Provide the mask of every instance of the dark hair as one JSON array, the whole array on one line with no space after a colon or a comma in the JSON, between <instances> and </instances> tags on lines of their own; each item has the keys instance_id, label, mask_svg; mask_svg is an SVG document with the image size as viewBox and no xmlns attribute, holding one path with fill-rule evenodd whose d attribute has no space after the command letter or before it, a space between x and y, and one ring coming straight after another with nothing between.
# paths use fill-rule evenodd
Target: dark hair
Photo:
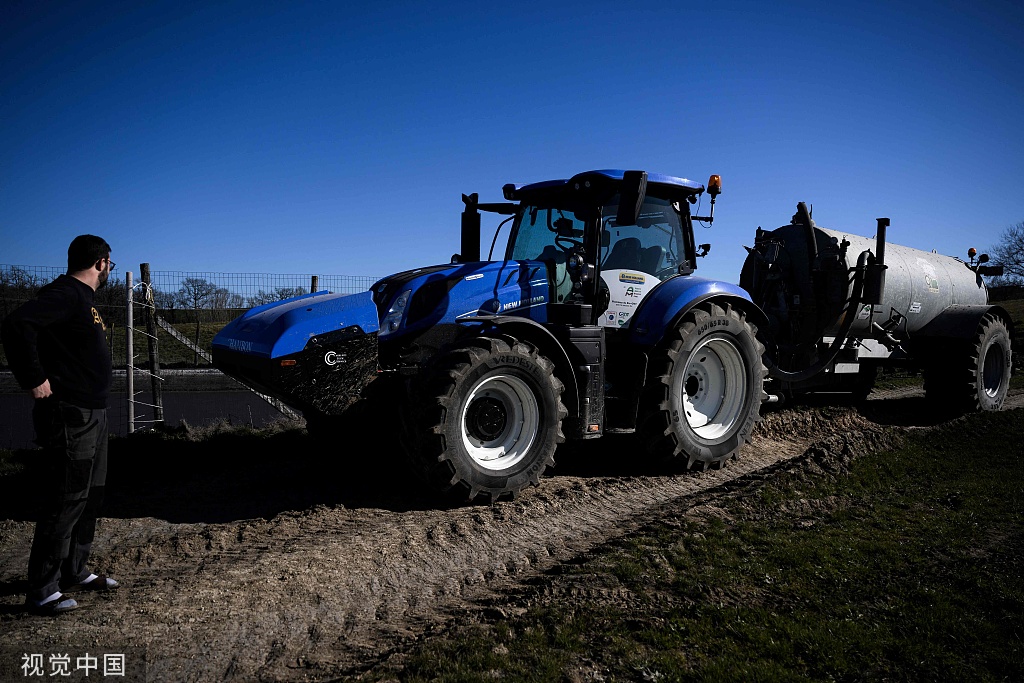
<instances>
[{"instance_id":1,"label":"dark hair","mask_svg":"<svg viewBox=\"0 0 1024 683\"><path fill-rule=\"evenodd\" d=\"M87 270L101 259L108 258L111 252L110 246L103 238L89 234L77 236L71 243L68 249L68 274L72 273Z\"/></svg>"}]
</instances>

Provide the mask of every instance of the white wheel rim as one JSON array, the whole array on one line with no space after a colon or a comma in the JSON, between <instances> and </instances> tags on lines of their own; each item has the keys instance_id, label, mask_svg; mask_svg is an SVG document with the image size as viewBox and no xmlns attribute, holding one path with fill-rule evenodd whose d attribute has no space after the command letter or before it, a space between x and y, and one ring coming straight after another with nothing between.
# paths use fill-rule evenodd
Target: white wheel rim
<instances>
[{"instance_id":1,"label":"white wheel rim","mask_svg":"<svg viewBox=\"0 0 1024 683\"><path fill-rule=\"evenodd\" d=\"M1003 378L1003 371L1005 364L1005 355L1002 347L997 344L993 344L988 349L984 359L982 370L982 387L984 392L991 398L996 398L1002 388Z\"/></svg>"},{"instance_id":2,"label":"white wheel rim","mask_svg":"<svg viewBox=\"0 0 1024 683\"><path fill-rule=\"evenodd\" d=\"M482 379L473 387L463 406L460 420L463 443L468 453L475 463L484 469L496 471L512 467L524 458L536 440L540 422L540 410L535 394L522 379L509 375L493 375ZM489 432L473 424L481 410L487 410L494 419L488 421ZM500 423L496 418L499 414L504 418Z\"/></svg>"},{"instance_id":3,"label":"white wheel rim","mask_svg":"<svg viewBox=\"0 0 1024 683\"><path fill-rule=\"evenodd\" d=\"M720 439L730 433L742 414L748 386L743 358L733 342L723 338L706 340L692 352L687 361L679 390L686 419L689 426L700 438L710 441Z\"/></svg>"}]
</instances>

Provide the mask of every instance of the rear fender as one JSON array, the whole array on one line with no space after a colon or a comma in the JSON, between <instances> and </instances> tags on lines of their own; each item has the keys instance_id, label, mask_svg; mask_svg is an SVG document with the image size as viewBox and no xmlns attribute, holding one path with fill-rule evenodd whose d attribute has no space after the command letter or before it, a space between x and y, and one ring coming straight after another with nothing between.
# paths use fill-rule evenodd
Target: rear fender
<instances>
[{"instance_id":1,"label":"rear fender","mask_svg":"<svg viewBox=\"0 0 1024 683\"><path fill-rule=\"evenodd\" d=\"M666 281L653 290L642 302L629 327L629 341L641 350L649 351L662 342L669 330L674 329L684 315L695 306L711 300L720 305L729 304L745 313L747 320L760 329L767 330L767 317L751 300L748 293L737 285L693 276L678 276Z\"/></svg>"},{"instance_id":2,"label":"rear fender","mask_svg":"<svg viewBox=\"0 0 1024 683\"><path fill-rule=\"evenodd\" d=\"M1012 321L1006 310L997 305L951 305L943 310L930 322L917 332L915 337L957 339L972 339L976 336L980 322L986 314L993 314L1003 319L1006 324L1012 340L1013 328Z\"/></svg>"},{"instance_id":3,"label":"rear fender","mask_svg":"<svg viewBox=\"0 0 1024 683\"><path fill-rule=\"evenodd\" d=\"M1011 349L1015 347L1013 322L1006 310L999 305L951 305L940 312L937 316L914 335L911 341L911 351L918 361L926 363L941 362L943 356L948 355L950 342L955 344L958 348L973 341L978 334L981 321L985 315L992 314L1003 320L1010 336Z\"/></svg>"}]
</instances>

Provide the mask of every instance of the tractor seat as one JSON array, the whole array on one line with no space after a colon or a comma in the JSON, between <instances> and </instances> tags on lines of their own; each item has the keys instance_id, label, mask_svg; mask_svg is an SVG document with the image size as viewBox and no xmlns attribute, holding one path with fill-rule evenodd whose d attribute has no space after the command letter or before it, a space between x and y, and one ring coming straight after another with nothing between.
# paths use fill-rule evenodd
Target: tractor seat
<instances>
[{"instance_id":1,"label":"tractor seat","mask_svg":"<svg viewBox=\"0 0 1024 683\"><path fill-rule=\"evenodd\" d=\"M615 243L609 255L601 266L603 270L623 269L632 270L639 270L641 265L641 244L639 239L634 237L630 237L619 240Z\"/></svg>"},{"instance_id":2,"label":"tractor seat","mask_svg":"<svg viewBox=\"0 0 1024 683\"><path fill-rule=\"evenodd\" d=\"M646 273L654 275L658 273L663 267L666 251L664 247L657 245L653 245L642 250L639 269Z\"/></svg>"}]
</instances>

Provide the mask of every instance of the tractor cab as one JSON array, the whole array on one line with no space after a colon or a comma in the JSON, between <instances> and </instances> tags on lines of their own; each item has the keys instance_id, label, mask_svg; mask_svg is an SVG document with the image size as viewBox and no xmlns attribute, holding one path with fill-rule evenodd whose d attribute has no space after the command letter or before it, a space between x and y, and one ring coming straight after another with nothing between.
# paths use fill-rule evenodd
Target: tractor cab
<instances>
[{"instance_id":1,"label":"tractor cab","mask_svg":"<svg viewBox=\"0 0 1024 683\"><path fill-rule=\"evenodd\" d=\"M551 305L588 306L592 312L588 323L616 329L626 327L639 305L658 284L677 275L691 273L697 267L690 206L705 188L689 180L639 172L593 171L562 181L550 181L519 187L508 185L504 188L506 199L519 199L505 256L508 261L543 261L548 271ZM712 185L713 197L721 185Z\"/></svg>"}]
</instances>

